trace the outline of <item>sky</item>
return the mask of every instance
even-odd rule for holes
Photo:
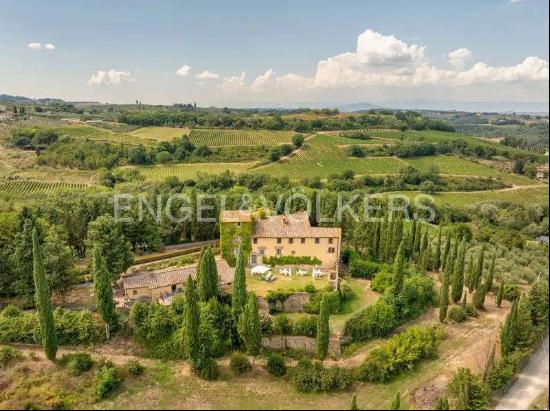
[[[100,102],[170,104],[180,102],[195,102],[201,106],[335,106],[364,102],[407,106],[446,105],[452,108],[477,103],[500,102],[515,107],[528,104],[548,109],[549,75],[548,2],[543,0],[423,1],[251,1],[214,1],[188,2],[167,0],[154,2],[138,0],[94,1],[74,0],[68,1],[0,0],[0,93],[35,97],[57,97],[72,101],[96,101]]]

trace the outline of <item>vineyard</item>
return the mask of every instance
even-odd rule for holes
[[[88,187],[86,184],[79,183],[61,182],[55,183],[33,180],[11,180],[13,181],[1,182],[0,185],[0,195],[5,193],[10,195],[19,196],[39,192],[48,195],[60,190],[82,190]]]
[[[139,138],[152,140],[163,141],[170,141],[177,137],[181,137],[189,134],[189,128],[163,127],[143,127],[137,129],[130,132],[131,135]]]
[[[154,141],[128,134],[115,132],[102,128],[84,125],[65,125],[63,126],[51,127],[61,136],[69,136],[76,139],[81,139],[99,141],[129,145],[150,145],[154,143]]]
[[[199,173],[214,174],[219,174],[230,171],[238,174],[253,167],[256,163],[252,162],[253,163],[195,163],[181,164],[150,166],[144,166],[136,167],[139,171],[147,180],[156,181],[161,181],[168,177],[177,177],[182,180],[189,179],[195,179]],[[133,168],[136,166],[127,166]]]
[[[254,130],[238,130],[216,129],[192,129],[190,135],[191,141],[196,145],[205,145],[213,147],[232,146],[259,146],[257,145],[273,146],[286,143],[290,144],[292,140],[292,136],[297,133],[290,131]]]

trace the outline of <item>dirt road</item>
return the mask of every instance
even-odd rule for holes
[[[495,409],[500,410],[527,410],[529,406],[543,390],[548,389],[549,383],[549,339],[548,334],[541,345],[530,359],[518,377],[516,381],[505,395],[499,400]]]

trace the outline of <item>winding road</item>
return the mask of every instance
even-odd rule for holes
[[[500,398],[495,409],[500,410],[526,410],[543,390],[548,390],[549,384],[549,338],[547,334],[543,342],[531,357],[508,392]]]

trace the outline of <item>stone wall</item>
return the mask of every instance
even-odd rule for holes
[[[305,292],[297,292],[288,296],[288,297],[284,302],[278,301],[273,303],[269,303],[265,297],[258,297],[258,302],[260,309],[263,309],[267,311],[273,311],[289,313],[304,312],[304,306],[310,301],[311,295]]]
[[[317,354],[317,346],[316,339],[314,338],[302,336],[288,336],[278,335],[276,336],[264,336],[262,339],[262,347],[278,351],[298,351],[310,354]],[[342,339],[339,337],[331,337],[329,341],[328,354],[327,356],[333,358],[337,358],[341,356],[341,351]]]

